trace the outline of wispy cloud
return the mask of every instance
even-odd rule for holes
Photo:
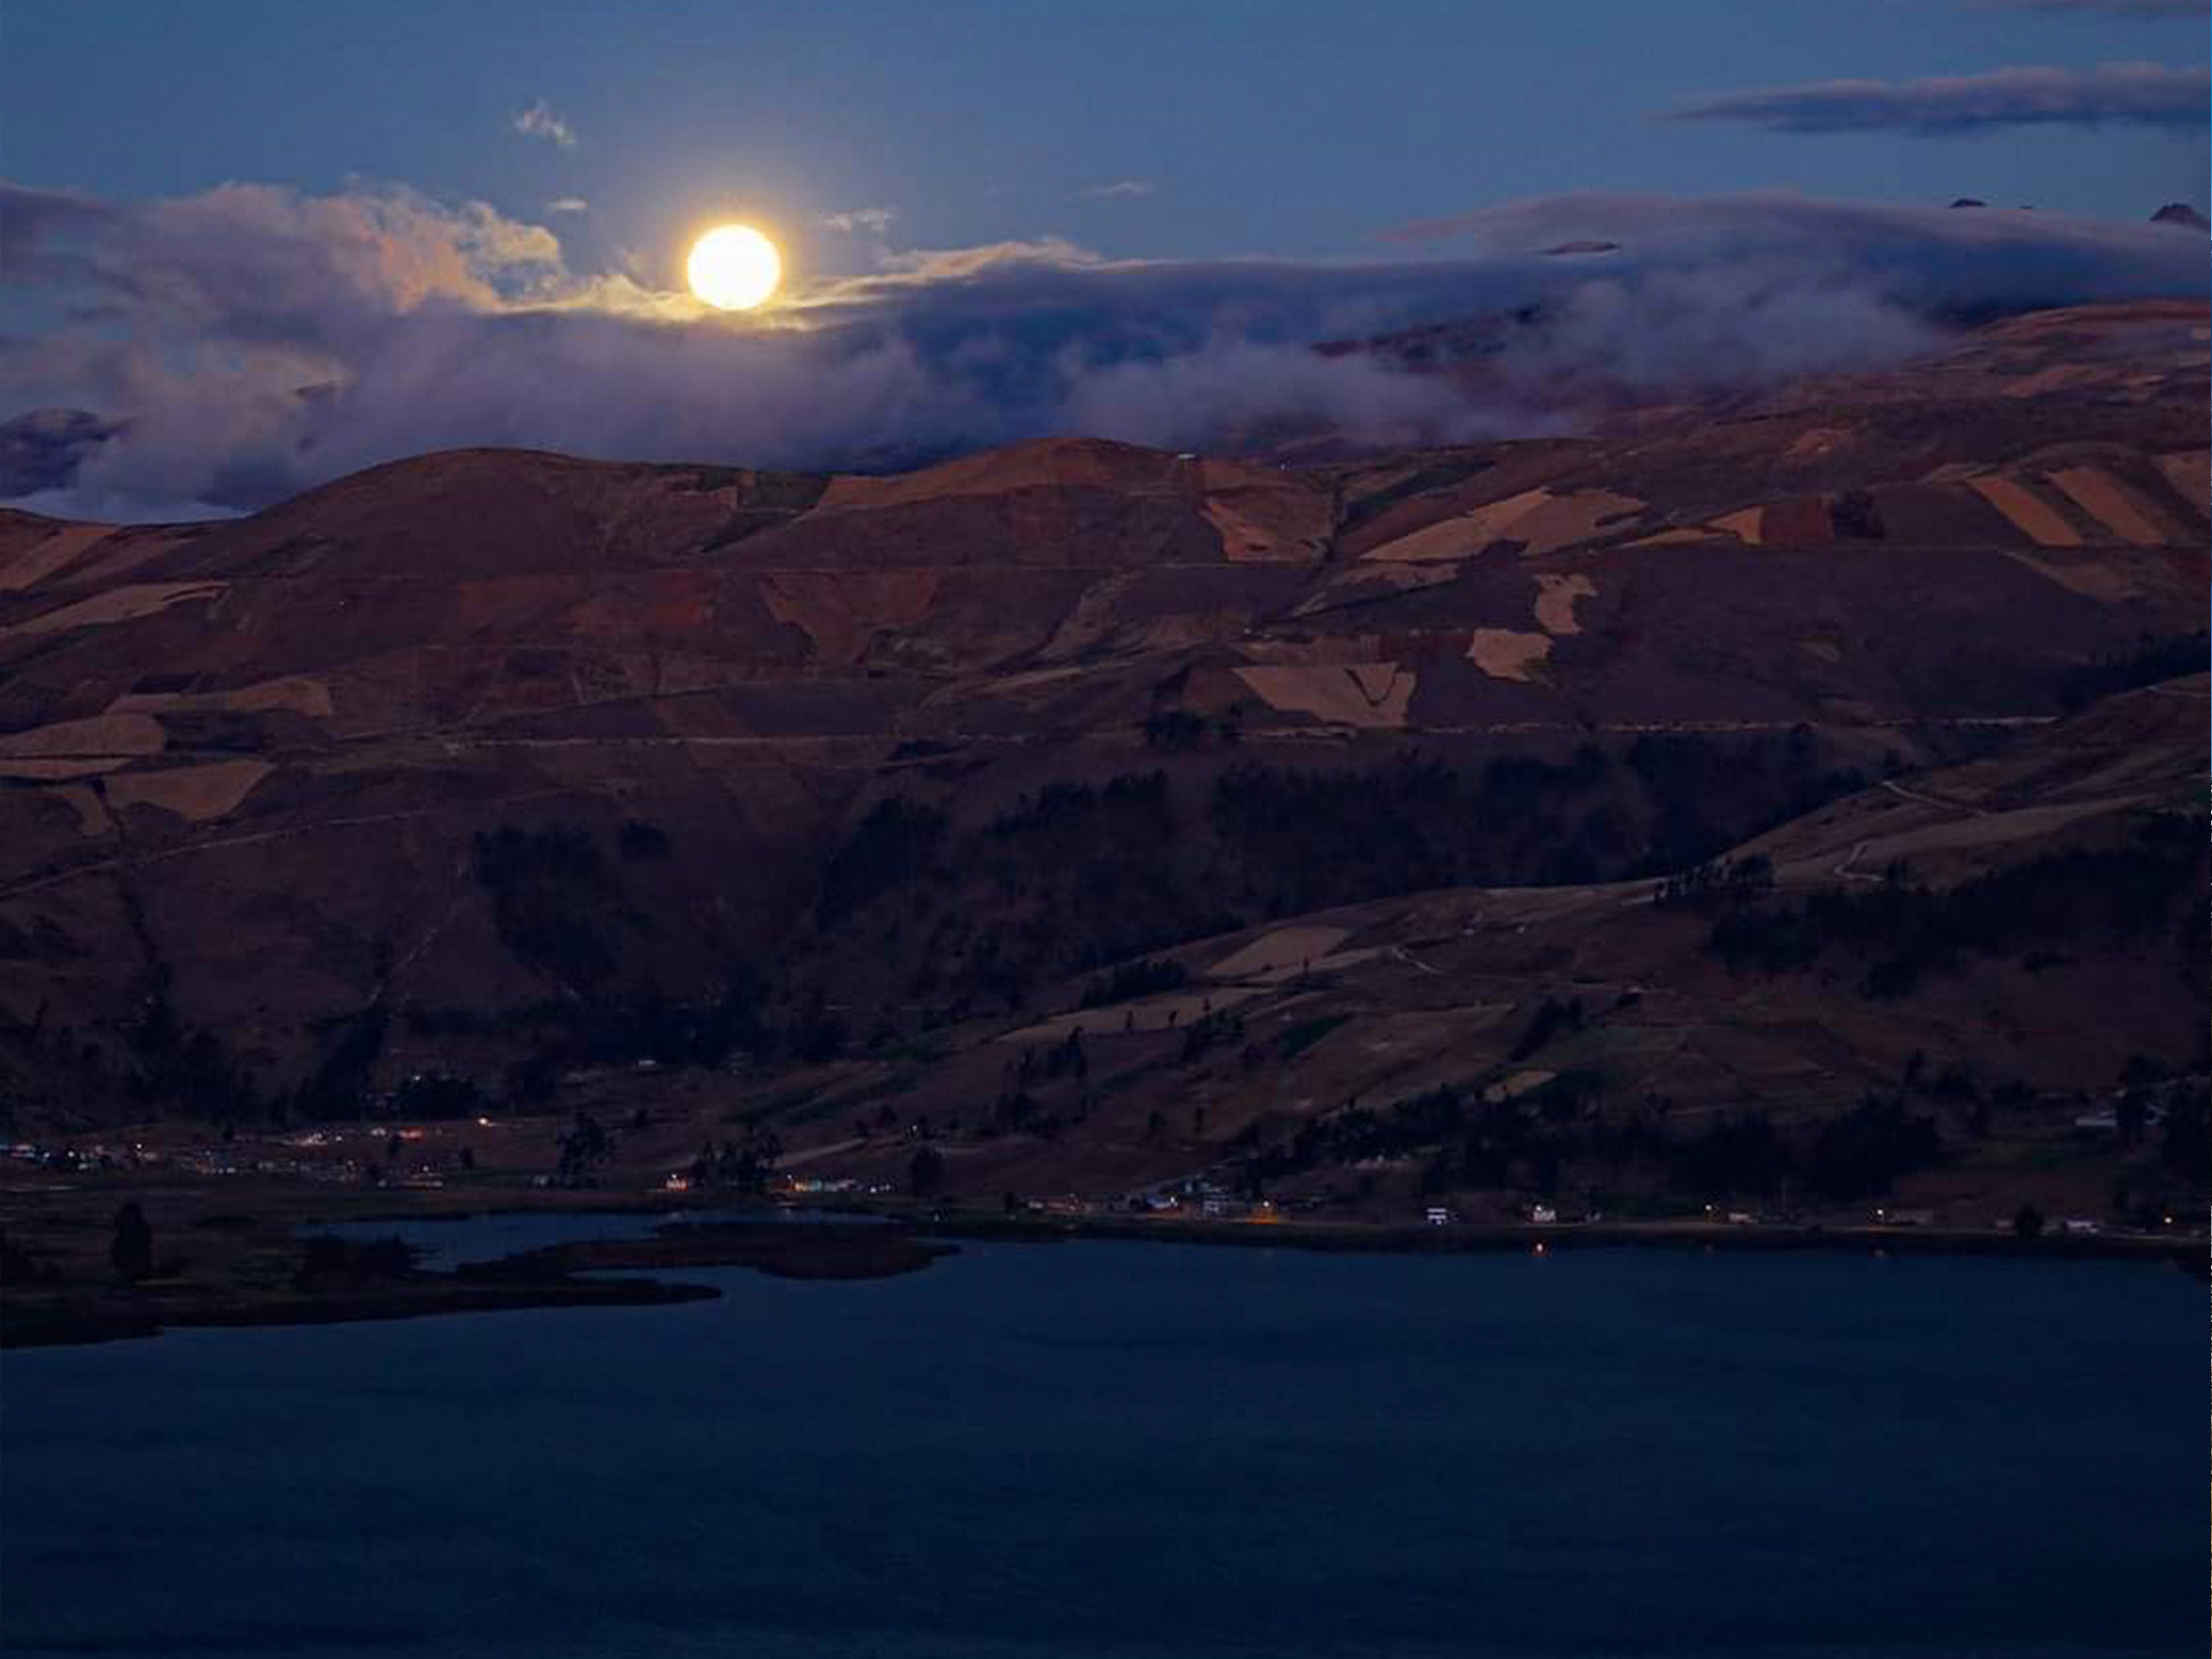
[[[590,205],[587,199],[577,196],[563,196],[546,203],[546,212],[559,214],[573,214],[587,213]]]
[[[513,131],[524,137],[549,141],[561,148],[574,148],[578,142],[577,135],[568,121],[561,115],[542,98],[514,115],[511,124]]]
[[[1150,180],[1127,178],[1084,188],[1074,192],[1074,199],[1121,199],[1145,197],[1155,192],[1156,185]]]
[[[2050,13],[2087,13],[2148,19],[2212,16],[2212,0],[1973,0],[1977,10]]]
[[[955,249],[909,249],[883,255],[881,269],[891,277],[937,281],[972,277],[980,273],[1028,267],[1068,269],[1103,264],[1102,256],[1058,236],[1047,236],[1028,240],[1017,239]]]
[[[447,204],[393,189],[319,197],[244,184],[164,201],[118,201],[0,185],[0,277],[62,322],[38,334],[0,335],[0,411],[89,410],[98,423],[38,427],[41,476],[119,515],[170,515],[181,502],[251,509],[358,467],[434,448],[500,443],[622,459],[688,458],[779,466],[880,466],[1027,437],[1076,432],[1189,449],[1271,420],[1313,423],[1370,442],[1455,441],[1559,426],[1559,388],[1597,376],[1626,388],[1755,384],[1789,374],[1892,363],[1941,337],[1928,314],[1949,308],[2203,292],[2203,243],[2163,226],[2100,224],[2053,214],[1963,214],[1772,196],[1706,200],[1588,195],[1519,203],[1406,233],[1458,257],[1350,263],[1107,261],[1061,239],[901,254],[868,276],[816,280],[770,313],[732,318],[632,272],[573,269],[553,234],[476,203]],[[1315,343],[1530,311],[1546,325],[1503,332],[1480,388],[1370,352],[1317,353]],[[1597,264],[1542,257],[1541,250],[1581,238],[1621,244]]]
[[[821,215],[817,222],[822,228],[841,234],[865,234],[880,238],[888,234],[896,216],[892,209],[881,207],[871,207],[831,213]]]
[[[2165,128],[2204,128],[2212,81],[2205,68],[2133,63],[2104,64],[2088,71],[2048,67],[2005,67],[1975,75],[1936,77],[1906,82],[1836,80],[1726,93],[1662,113],[1659,119],[1688,122],[1725,121],[1796,134],[1885,130],[1926,136],[1955,136],[2010,127],[2130,125]]]

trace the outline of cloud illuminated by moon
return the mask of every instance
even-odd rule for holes
[[[773,243],[759,231],[747,225],[728,224],[710,230],[693,244],[687,263],[687,279],[693,293],[708,304],[724,311],[750,311],[774,293],[782,275],[781,258]]]
[[[1183,450],[1288,419],[1385,447],[1550,431],[1559,392],[1591,377],[1636,387],[1755,386],[1798,373],[1885,365],[1930,343],[1929,314],[2202,292],[2203,240],[2163,226],[1849,203],[1776,194],[1700,199],[1590,195],[1514,203],[1399,233],[1448,257],[1353,263],[1111,261],[1058,240],[886,255],[872,273],[791,282],[742,325],[637,270],[574,271],[555,235],[472,201],[446,205],[396,186],[316,198],[278,187],[237,185],[144,203],[0,185],[0,289],[17,286],[63,321],[43,335],[0,338],[0,424],[24,410],[83,410],[112,431],[36,509],[77,516],[182,517],[179,503],[256,508],[359,467],[435,448],[511,444],[608,458],[873,470],[1039,435],[1089,434]],[[1482,391],[1373,353],[1319,354],[1313,342],[1368,338],[1538,305],[1552,323],[1516,333]],[[1527,251],[1600,237],[1623,245],[1596,265]]]

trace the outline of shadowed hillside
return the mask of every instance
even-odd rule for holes
[[[0,514],[0,1069],[16,1124],[114,1123],[170,1112],[249,1122],[404,1111],[426,1075],[467,1102],[560,1103],[561,1075],[640,1061],[715,1082],[720,1112],[812,1090],[796,1136],[850,1128],[843,1090],[959,1122],[979,1181],[1154,1175],[1231,1157],[1273,1179],[1419,1148],[1439,1191],[1524,1180],[1531,1160],[1659,1159],[1658,1142],[1486,1143],[1466,1114],[1495,1090],[1563,1132],[1601,1101],[1841,1111],[1886,1088],[1916,1051],[2036,1097],[2105,1089],[2132,1058],[2171,1080],[2202,1070],[2201,677],[2206,527],[2205,308],[2149,303],[2011,318],[1908,370],[1800,383],[1766,399],[1619,415],[1602,434],[1307,466],[1051,440],[892,477],[826,477],[469,450],[378,467],[235,523],[118,529]],[[1304,1132],[1329,1113],[1442,1089],[1457,1118]]]

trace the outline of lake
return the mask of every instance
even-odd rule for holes
[[[2203,1654],[2206,1629],[2205,1293],[2179,1272],[2121,1264],[1567,1249],[1546,1256],[1354,1256],[1116,1243],[974,1245],[922,1274],[865,1283],[786,1282],[737,1269],[668,1274],[721,1285],[721,1300],[666,1307],[470,1315],[381,1324],[171,1333],[153,1341],[0,1355],[0,1644],[8,1653],[574,1656],[1178,1659],[1199,1655],[1714,1655],[1865,1656]]]

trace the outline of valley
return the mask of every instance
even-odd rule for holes
[[[1590,434],[1398,455],[1200,457],[1086,440],[1042,440],[896,476],[823,476],[462,450],[372,469],[234,522],[115,528],[0,513],[0,1070],[11,1243],[56,1262],[117,1190],[189,1154],[214,1181],[369,1202],[830,1197],[913,1215],[1188,1219],[1405,1228],[1438,1206],[1467,1228],[1597,1216],[1622,1224],[1855,1227],[1895,1207],[1969,1237],[2037,1218],[2152,1238],[2202,1228],[2205,1183],[2205,307],[2159,302],[2025,314],[1984,326],[1910,367],[1606,416]],[[343,1155],[300,1157],[319,1133],[352,1136]]]

